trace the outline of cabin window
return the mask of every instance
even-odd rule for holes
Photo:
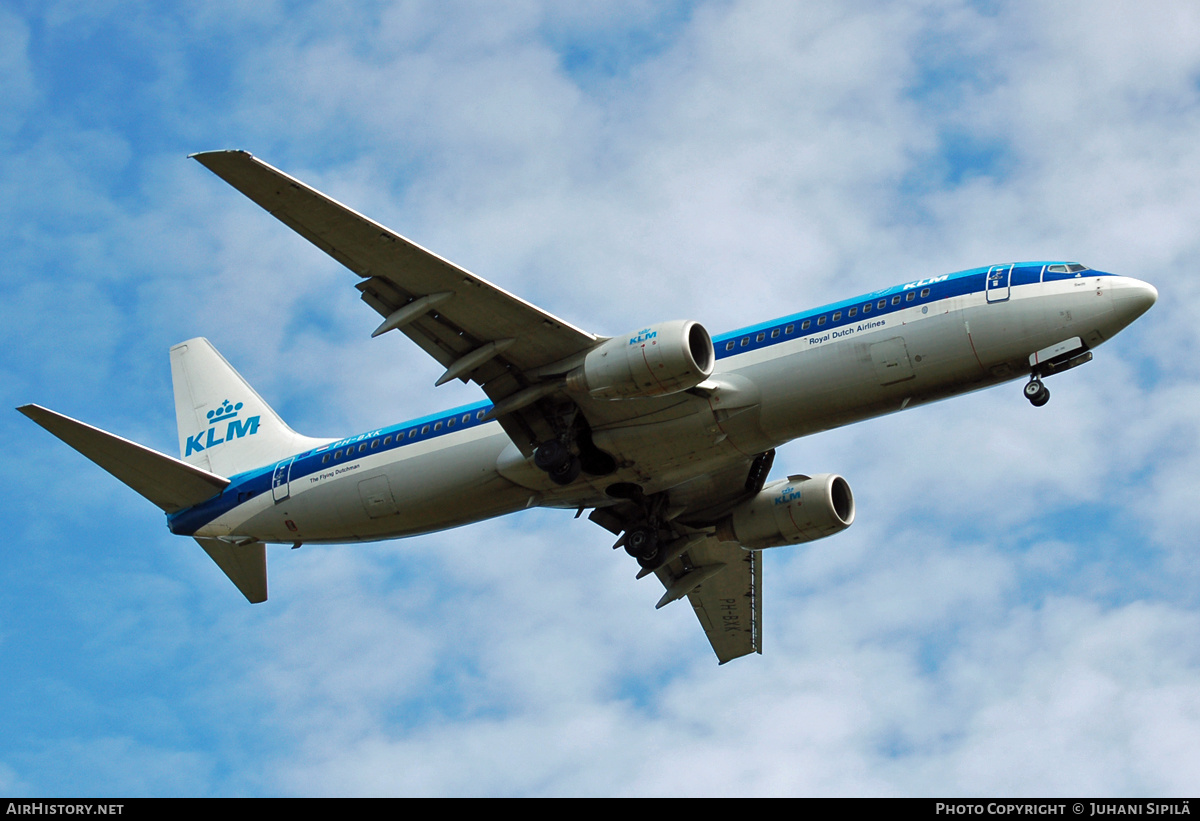
[[[839,321],[842,317],[842,312],[837,310],[832,316],[832,321],[835,322]]]
[[[322,458],[322,462],[323,464],[328,463],[329,459],[330,458],[328,453],[326,453]]]
[[[370,444],[371,449],[376,449],[379,445],[379,440],[375,438]]]
[[[910,302],[914,300],[916,295],[914,291],[909,291],[906,296],[906,301]]]
[[[760,342],[764,341],[765,337],[765,332],[760,332],[756,337],[756,342]]]
[[[864,316],[872,311],[873,305],[872,303],[865,303],[862,308]]]
[[[478,420],[482,420],[487,412],[485,410],[481,410],[476,413],[476,419]]]
[[[929,297],[930,293],[931,293],[930,288],[923,288],[920,293],[921,298],[925,298]]]
[[[451,417],[447,422],[447,428],[453,427],[457,421],[455,417]]]
[[[418,429],[414,428],[408,432],[408,438],[412,439],[413,438],[417,435],[417,430]]]
[[[848,318],[852,318],[856,316],[858,311],[857,307],[851,307],[848,311]]]
[[[435,423],[433,427],[434,432],[439,431],[440,431],[442,427],[442,422],[440,421],[436,423]]]
[[[749,337],[743,337],[740,342],[740,346],[744,347],[748,345],[749,343]]]
[[[726,343],[725,350],[728,351],[733,350],[735,346],[735,341],[732,340]]]
[[[461,423],[465,425],[466,424],[470,421],[470,414],[464,414],[461,419]]]
[[[387,446],[391,443],[392,439],[391,435],[389,435],[384,438],[383,442],[383,446]]]
[[[818,318],[817,323],[818,326],[823,326],[826,322],[827,317],[823,315],[822,316]]]
[[[365,443],[360,444],[358,448],[358,452],[363,453],[361,452],[365,452],[368,446],[367,443],[363,442]]]
[[[342,452],[339,448],[334,454],[334,458],[335,460],[340,459],[342,455]]]
[[[785,328],[784,332],[786,335],[790,335],[794,332],[794,328],[795,328],[794,324],[790,324]]]
[[[780,334],[780,329],[776,328],[771,331],[771,337],[772,339],[777,338]]]
[[[887,305],[887,299],[881,299],[877,302],[876,307],[881,310],[885,309]]]
[[[900,304],[901,299],[901,295],[897,295],[892,298],[891,302],[893,306]]]
[[[424,435],[428,434],[430,430],[430,426],[428,425],[424,425],[421,429],[421,434]]]

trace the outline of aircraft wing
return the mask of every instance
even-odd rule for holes
[[[695,536],[681,554],[654,571],[667,590],[658,606],[662,606],[686,594],[721,664],[751,653],[761,653],[762,575],[760,551],[749,551],[734,543],[721,542],[711,535]]]
[[[667,590],[655,606],[659,608],[687,596],[721,664],[750,653],[761,653],[762,629],[762,564],[760,551],[748,551],[736,543],[718,540],[714,523],[727,514],[734,504],[760,491],[774,459],[773,450],[709,475],[704,487],[689,495],[685,487],[677,498],[673,490],[672,501],[687,506],[688,512],[672,519],[668,527],[672,540],[659,546],[662,564],[653,570],[640,570],[639,580],[653,572]],[[645,514],[628,502],[595,509],[587,518],[614,534],[620,534],[641,521]],[[613,549],[625,544],[622,536]]]
[[[437,385],[457,378],[477,382],[497,406],[497,416],[518,447],[527,448],[547,435],[531,428],[537,417],[519,412],[558,387],[551,378],[564,372],[553,366],[590,350],[600,339],[540,309],[444,259],[243,151],[214,151],[191,156],[326,253],[364,279],[357,285],[364,300],[385,319],[374,335],[398,328],[446,368]]]

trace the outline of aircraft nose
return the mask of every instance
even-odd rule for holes
[[[1134,279],[1127,279],[1114,291],[1114,309],[1126,323],[1131,322],[1144,313],[1156,302],[1158,295],[1157,289],[1148,283]]]

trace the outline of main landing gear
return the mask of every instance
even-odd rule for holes
[[[559,485],[567,485],[574,481],[580,474],[582,467],[581,459],[572,453],[569,447],[559,439],[552,439],[541,443],[534,452],[534,461],[537,467],[545,471],[553,482]]]
[[[656,564],[659,557],[659,541],[658,528],[651,523],[631,527],[626,533],[624,546],[627,553],[635,558],[642,567],[652,567]]]
[[[1034,407],[1040,407],[1045,405],[1050,399],[1050,393],[1041,380],[1038,375],[1034,374],[1024,388],[1024,395]]]
[[[594,445],[590,428],[584,418],[576,410],[552,420],[557,434],[554,438],[543,441],[534,449],[533,460],[536,466],[547,473],[552,481],[561,486],[569,485],[583,473],[593,476],[606,476],[618,469],[614,457]]]
[[[663,543],[661,535],[666,524],[665,513],[668,498],[666,493],[644,495],[641,486],[630,483],[615,483],[605,490],[610,497],[626,500],[636,507],[636,512],[631,515],[624,529],[624,533],[613,548],[623,547],[629,555],[636,559],[641,567],[649,569],[661,564]]]

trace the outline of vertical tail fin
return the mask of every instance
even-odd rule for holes
[[[181,457],[184,462],[227,477],[265,465],[333,440],[315,439],[298,434],[288,426],[221,355],[207,339],[195,338],[172,347],[170,355]]]

